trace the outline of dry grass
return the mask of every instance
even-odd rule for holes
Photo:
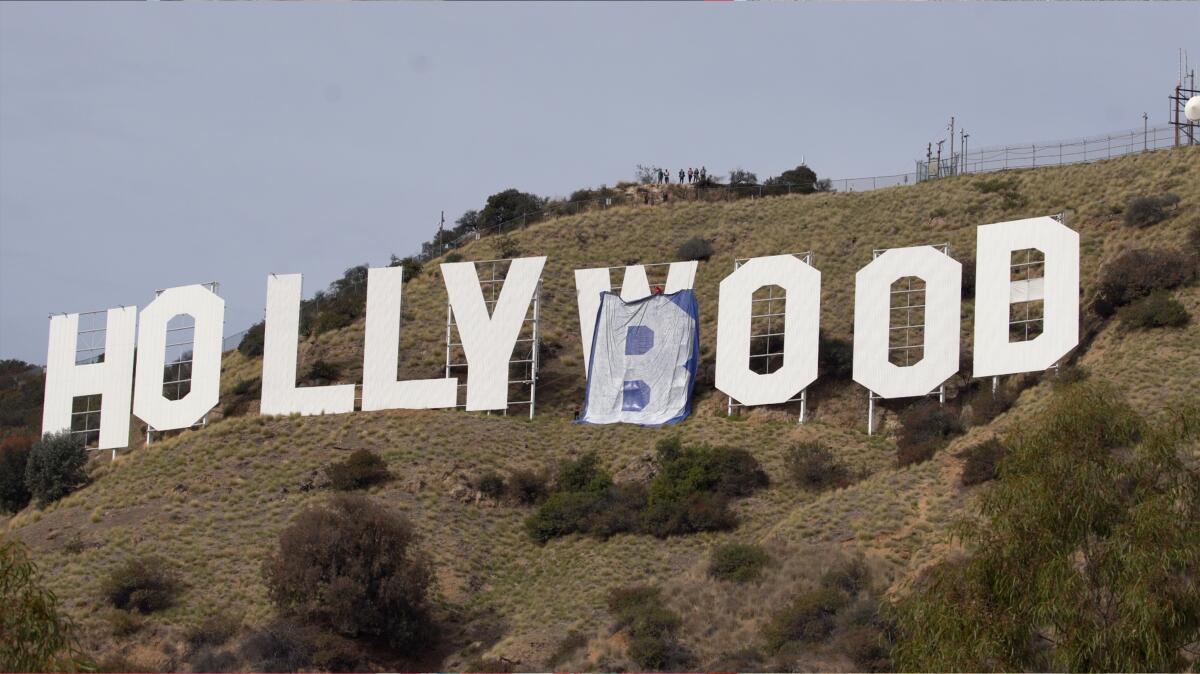
[[[583,394],[572,268],[665,261],[683,240],[696,235],[711,240],[716,253],[697,273],[704,358],[713,357],[717,284],[731,270],[733,258],[812,249],[823,276],[823,327],[833,335],[849,337],[854,273],[870,260],[872,248],[947,241],[958,258],[972,257],[977,224],[1068,211],[1068,224],[1081,232],[1085,294],[1103,262],[1132,245],[1182,246],[1188,227],[1200,221],[1200,150],[1178,150],[1065,168],[1012,172],[1023,206],[974,188],[975,176],[861,194],[820,194],[728,203],[616,208],[542,223],[511,235],[523,254],[548,254],[544,283],[545,336],[558,350],[546,363],[537,419],[447,411],[401,411],[301,418],[235,417],[93,465],[94,484],[43,511],[29,510],[8,520],[6,533],[29,542],[48,581],[98,649],[144,642],[151,627],[161,650],[213,612],[243,613],[252,625],[272,616],[259,568],[283,527],[303,508],[327,498],[327,492],[300,490],[313,474],[357,446],[379,452],[397,479],[370,492],[412,518],[437,564],[442,603],[466,614],[495,612],[506,633],[485,655],[516,660],[522,669],[538,669],[570,629],[593,637],[567,666],[620,666],[621,652],[604,628],[610,623],[603,601],[612,588],[637,582],[662,585],[668,604],[686,620],[681,639],[703,664],[758,642],[758,627],[787,596],[815,581],[826,564],[855,551],[865,554],[882,587],[899,592],[917,571],[954,549],[948,525],[968,513],[973,492],[961,489],[956,451],[1020,423],[1045,403],[1051,384],[1044,382],[1024,391],[1014,407],[987,426],[972,429],[926,463],[896,470],[891,439],[865,436],[865,393],[857,386],[825,387],[813,394],[814,421],[802,427],[776,410],[751,410],[741,420],[723,417],[724,398],[709,388],[700,390],[696,416],[675,430],[573,426],[569,415]],[[448,493],[464,476],[546,466],[594,448],[615,471],[674,431],[687,441],[749,447],[769,472],[773,485],[734,506],[743,523],[736,531],[666,539],[622,534],[606,541],[574,536],[537,547],[522,530],[525,508],[454,500]],[[1200,376],[1200,320],[1183,329],[1127,333],[1106,327],[1082,361],[1095,375],[1118,381],[1141,412],[1154,414],[1169,400],[1191,395]],[[128,555],[159,553],[179,565],[188,586],[175,607],[148,617],[146,629],[125,641],[112,636],[98,592],[99,579]],[[405,287],[402,366],[406,376],[441,376],[446,302],[435,263]],[[844,489],[815,494],[795,488],[785,477],[783,453],[794,441],[819,439],[866,479]],[[761,581],[736,588],[707,577],[705,569],[711,547],[732,541],[762,543],[773,559]],[[301,343],[301,367],[318,357],[341,364],[349,382],[361,373],[362,323]],[[1133,195],[1166,191],[1181,195],[1179,211],[1171,220],[1143,231],[1125,227],[1117,209]],[[227,355],[222,380],[225,391],[260,372],[261,360]],[[494,242],[486,238],[460,251],[469,259],[495,258]],[[1199,318],[1200,289],[1174,293]],[[970,347],[970,303],[964,305],[964,350]]]

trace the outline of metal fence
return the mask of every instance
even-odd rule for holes
[[[917,161],[917,181],[962,174],[991,172],[1012,169],[1036,168],[1085,163],[1117,157],[1173,147],[1175,143],[1175,131],[1171,124],[1073,139],[972,149],[949,158]]]

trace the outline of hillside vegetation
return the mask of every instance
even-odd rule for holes
[[[1193,283],[1167,291],[1194,319],[1180,327],[1140,328],[1090,311],[1104,266],[1132,248],[1170,248],[1194,263],[1200,219],[1200,148],[1156,152],[1086,165],[959,177],[859,194],[821,193],[729,202],[617,207],[546,221],[503,236],[485,237],[455,252],[470,261],[513,255],[547,255],[542,291],[544,358],[535,419],[516,407],[509,415],[440,411],[395,411],[309,417],[258,417],[255,399],[262,359],[234,351],[224,357],[222,403],[209,426],[91,463],[91,484],[42,510],[31,506],[8,520],[6,535],[27,543],[48,584],[83,631],[86,648],[132,667],[188,668],[194,632],[214,616],[228,616],[241,630],[262,629],[277,617],[262,570],[285,528],[307,507],[331,501],[323,469],[363,448],[381,456],[391,477],[366,488],[371,499],[407,516],[434,572],[429,598],[442,630],[441,648],[410,667],[617,669],[651,666],[717,669],[794,667],[845,670],[869,668],[873,642],[858,623],[829,624],[825,639],[798,650],[787,644],[781,610],[806,611],[797,593],[860,610],[872,600],[906,595],[924,569],[963,550],[952,531],[990,485],[963,486],[963,451],[1020,427],[1046,408],[1061,376],[1111,381],[1152,425],[1173,405],[1196,400],[1195,382],[1200,381],[1200,290]],[[899,465],[897,444],[912,400],[887,404],[877,435],[866,435],[866,391],[843,377],[826,376],[809,392],[809,423],[797,425],[792,407],[752,409],[730,418],[712,380],[718,284],[738,258],[811,250],[822,275],[822,328],[830,340],[850,340],[854,275],[878,248],[947,242],[955,259],[973,259],[976,225],[1056,213],[1081,234],[1084,339],[1076,366],[1055,373],[1005,378],[1012,406],[983,415],[979,384],[969,381],[972,304],[966,297],[962,327],[965,374],[950,381],[946,438],[931,446],[932,458]],[[572,269],[672,261],[680,244],[695,236],[710,242],[713,252],[696,273],[703,359],[694,416],[673,428],[593,427],[572,424],[584,384]],[[768,484],[729,502],[737,527],[661,537],[639,532],[532,539],[525,524],[535,508],[480,482],[490,472],[509,482],[518,472],[553,475],[570,461],[595,451],[601,468],[620,484],[655,463],[655,446],[677,436],[683,445],[747,449],[768,476]],[[411,378],[443,375],[446,297],[435,260],[405,285],[400,374]],[[160,556],[178,577],[178,597],[132,624],[104,600],[100,580],[129,559]],[[360,382],[363,326],[361,319],[302,341],[299,372],[323,362],[335,381]],[[634,585],[655,588],[654,603],[679,617],[651,636],[638,632],[640,604],[611,594]],[[733,559],[767,560],[735,581],[710,572],[712,551],[735,542]],[[1177,196],[1159,222],[1128,224],[1123,214],[1132,199]],[[846,586],[823,577],[857,566],[865,580]],[[832,459],[841,466],[828,481],[803,477]],[[382,654],[368,653],[370,666],[400,666]]]

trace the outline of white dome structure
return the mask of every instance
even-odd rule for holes
[[[1189,99],[1185,106],[1185,115],[1188,121],[1193,122],[1200,121],[1200,96],[1194,96]]]

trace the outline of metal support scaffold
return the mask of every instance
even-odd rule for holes
[[[509,361],[509,389],[516,387],[528,391],[528,399],[509,401],[508,407],[528,405],[530,420],[535,416],[537,384],[540,361],[539,356],[542,282],[539,278],[534,294]],[[484,297],[484,302],[490,314],[498,301],[511,259],[475,261],[475,268]],[[457,330],[452,308],[447,300],[445,362],[445,376],[449,378],[455,376],[456,371],[465,371],[468,366],[461,341],[455,341]],[[458,383],[459,396],[455,408],[465,408],[466,381]],[[528,345],[528,352],[523,349],[522,344]],[[518,370],[514,376],[514,366]],[[504,414],[509,414],[506,407]]]
[[[776,297],[776,286],[767,286],[767,298],[752,299],[750,344],[751,344],[750,364],[752,370],[757,361],[761,363],[762,374],[771,372],[772,358],[778,358],[781,366],[785,347],[786,295],[785,291]],[[798,395],[778,404],[801,403],[797,423],[802,424],[806,422],[807,408],[807,387],[800,391]],[[791,253],[811,267],[813,260],[812,250],[801,253]],[[730,395],[727,399],[727,414],[732,416],[735,408],[748,406],[737,403]],[[734,260],[734,271],[747,262],[753,258],[739,258]],[[780,309],[776,311],[776,303],[781,303]]]

